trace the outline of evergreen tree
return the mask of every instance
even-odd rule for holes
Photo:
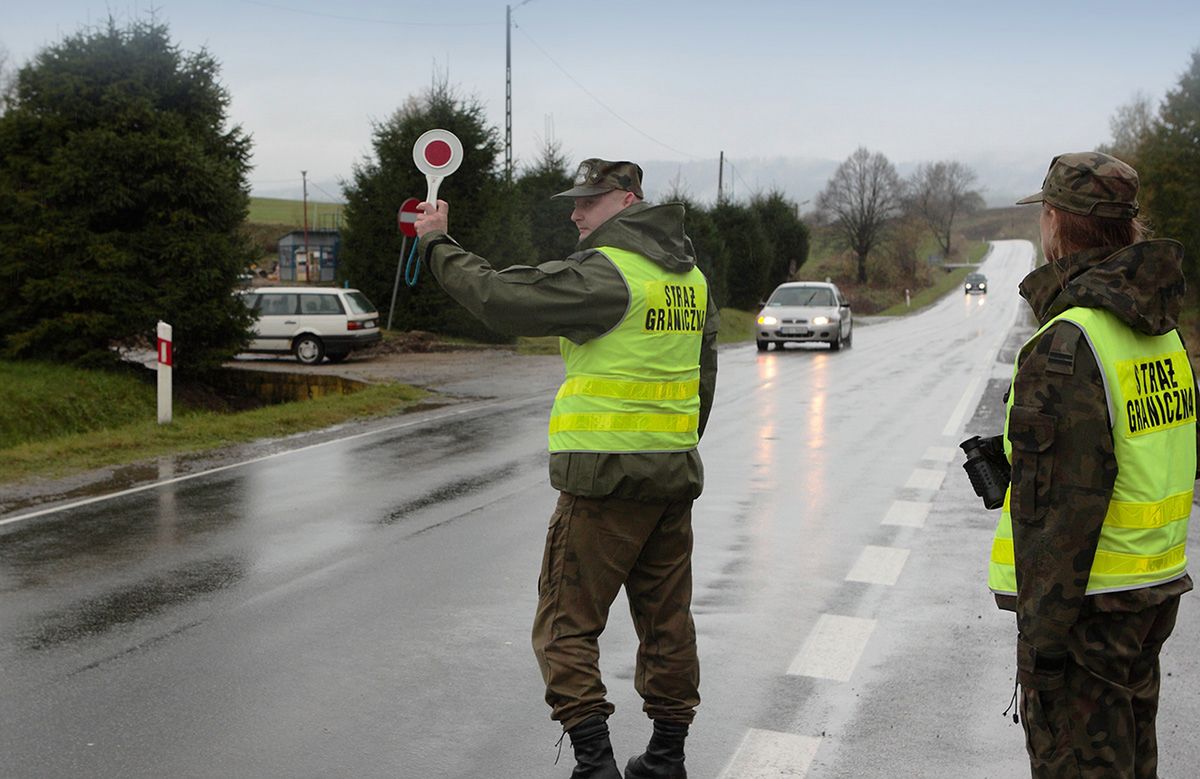
[[[786,198],[782,192],[777,190],[752,198],[750,206],[758,215],[768,239],[775,249],[769,263],[766,286],[763,291],[764,295],[780,284],[787,281],[807,261],[810,241],[808,228],[797,214],[797,206]]]
[[[734,308],[748,310],[756,308],[765,295],[771,290],[770,271],[777,251],[769,238],[757,210],[743,204],[726,202],[718,205],[710,212],[712,220],[720,236],[733,237],[732,244],[722,255],[727,262],[724,273],[727,298],[725,304]]]
[[[487,124],[482,102],[459,97],[444,79],[419,96],[410,97],[403,107],[374,128],[374,155],[354,166],[352,181],[344,185],[346,201],[339,277],[365,292],[383,312],[389,307],[402,241],[396,222],[399,205],[410,196],[425,200],[427,183],[412,161],[412,148],[418,137],[431,128],[443,128],[455,134],[463,144],[464,156],[459,170],[443,181],[438,196],[449,203],[450,234],[462,245],[502,267],[508,262],[527,262],[533,252],[521,209],[514,203],[499,175],[498,160],[502,148],[497,129]],[[394,329],[419,329],[491,340],[499,339],[452,301],[428,275],[423,275],[413,289],[401,284],[395,307]]]
[[[159,318],[174,326],[176,366],[185,372],[210,367],[235,352],[245,341],[250,315],[231,292],[255,251],[240,230],[247,212],[250,139],[238,126],[227,128],[228,93],[218,81],[219,65],[208,52],[184,53],[170,40],[167,26],[152,18],[119,28],[111,18],[103,26],[79,32],[44,50],[18,72],[6,112],[0,118],[0,296],[0,345],[5,355],[98,364],[114,362],[113,344],[153,336]]]
[[[1158,121],[1137,151],[1139,176],[1142,184],[1141,198],[1157,235],[1180,240],[1185,246],[1185,274],[1189,280],[1188,293],[1194,300],[1197,295],[1197,281],[1200,277],[1200,181],[1200,51],[1193,53],[1190,67],[1181,77],[1178,87],[1167,95],[1160,109]]]
[[[574,252],[578,241],[578,231],[570,219],[573,208],[573,200],[566,198],[551,199],[553,195],[571,188],[572,179],[559,143],[547,142],[543,147],[537,163],[523,172],[515,186],[524,203],[530,226],[531,236],[537,263],[561,259]]]

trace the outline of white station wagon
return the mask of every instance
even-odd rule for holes
[[[247,352],[284,354],[291,353],[302,363],[314,365],[325,359],[331,362],[340,362],[352,352],[381,341],[378,311],[365,295],[354,289],[304,287],[262,287],[240,293],[244,302],[258,316]]]

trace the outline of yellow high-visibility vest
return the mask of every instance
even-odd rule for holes
[[[621,273],[629,290],[630,304],[622,321],[607,333],[580,346],[560,337],[560,349],[566,365],[566,377],[556,396],[549,423],[549,451],[622,452],[685,451],[697,446],[699,418],[699,359],[708,301],[707,280],[697,268],[684,273],[671,273],[654,262],[633,252],[609,247],[599,247]]]
[[[1196,386],[1186,351],[1176,330],[1157,337],[1136,332],[1106,309],[1070,308],[1044,325],[1022,349],[1014,364],[1014,380],[1021,358],[1048,326],[1062,319],[1079,325],[1100,365],[1105,389],[1118,472],[1085,591],[1087,595],[1142,588],[1174,580],[1186,574],[1186,539],[1196,471]],[[1017,594],[1010,502],[1010,485],[993,541],[989,570],[989,588],[998,594]],[[1006,413],[1004,448],[1011,463],[1012,456],[1008,433],[1015,392],[1010,392]]]

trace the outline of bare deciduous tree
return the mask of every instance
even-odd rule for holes
[[[15,86],[15,76],[10,53],[4,45],[0,42],[0,116],[6,111],[6,103],[12,92]]]
[[[979,193],[971,188],[976,179],[976,174],[967,166],[955,161],[940,161],[920,165],[909,181],[907,202],[910,211],[924,221],[933,233],[944,258],[949,259],[952,246],[953,225],[957,217],[982,207],[983,201]]]
[[[1136,167],[1139,148],[1144,140],[1152,133],[1156,122],[1155,111],[1148,94],[1138,91],[1128,104],[1119,107],[1110,120],[1110,130],[1112,134],[1112,143],[1098,147],[1100,151],[1116,157]]]
[[[881,153],[872,153],[864,147],[860,147],[841,164],[818,197],[817,208],[830,215],[846,244],[857,256],[857,280],[861,283],[867,281],[866,261],[869,254],[883,239],[887,225],[901,205],[901,182],[892,163]]]

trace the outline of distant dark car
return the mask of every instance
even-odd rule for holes
[[[980,273],[969,273],[964,280],[964,294],[987,294],[987,280],[986,276]]]

